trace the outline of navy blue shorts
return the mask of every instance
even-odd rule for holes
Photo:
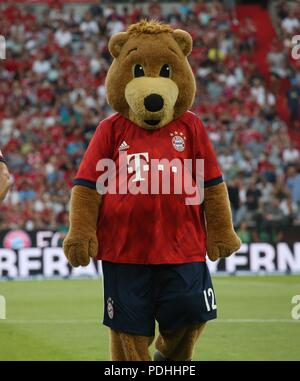
[[[142,265],[114,263],[102,261],[104,281],[104,319],[103,324],[115,330],[145,336],[155,336],[155,320],[159,323],[159,330],[171,330],[217,318],[216,301],[209,271],[205,262],[197,262],[184,264]]]

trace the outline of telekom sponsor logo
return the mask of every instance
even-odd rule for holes
[[[96,170],[103,173],[98,178],[96,187],[99,194],[150,194],[154,195],[161,194],[172,194],[185,195],[185,205],[199,205],[203,202],[204,192],[204,159],[181,159],[177,158],[170,160],[164,158],[160,159],[151,159],[148,152],[144,152],[129,154],[125,151],[120,151],[118,164],[110,159],[102,159],[97,162]]]

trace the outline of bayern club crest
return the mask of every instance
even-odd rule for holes
[[[175,131],[174,133],[170,133],[170,135],[172,139],[172,144],[175,150],[179,152],[183,152],[185,148],[185,142],[186,138],[182,132],[179,132]]]
[[[3,247],[6,248],[13,249],[17,250],[25,248],[29,248],[32,244],[30,236],[25,231],[21,230],[12,230],[14,231],[10,231],[4,236],[3,241]]]
[[[114,315],[114,313],[113,300],[109,297],[107,301],[107,312],[110,319],[113,319]]]

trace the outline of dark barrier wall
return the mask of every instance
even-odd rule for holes
[[[47,231],[38,231],[28,232],[21,230],[16,230],[12,231],[0,231],[0,278],[25,278],[35,276],[44,278],[53,277],[86,276],[96,276],[101,275],[101,262],[97,261],[91,262],[89,266],[85,268],[81,267],[73,269],[69,266],[61,248],[61,244],[64,234],[59,232]],[[216,262],[207,261],[210,268],[213,273],[237,273],[241,272],[260,273],[272,273],[276,272],[285,273],[300,273],[300,238],[299,242],[295,241],[273,243],[263,242],[244,243],[239,251],[232,257]]]

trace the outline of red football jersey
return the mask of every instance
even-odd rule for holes
[[[204,187],[215,185],[224,181],[212,146],[202,123],[193,113],[187,112],[161,129],[147,130],[141,128],[117,113],[106,119],[99,124],[80,165],[74,184],[100,189],[103,194],[97,229],[99,245],[99,253],[97,258],[112,262],[140,264],[174,264],[205,261],[206,251],[206,233],[204,216],[200,202],[187,202],[187,198],[197,194],[196,185],[196,159],[203,159],[204,167]],[[109,162],[115,166],[115,171],[108,172]],[[187,162],[192,163],[190,167],[181,164]],[[107,177],[112,180],[109,187]],[[185,183],[190,185],[185,188]],[[165,180],[169,178],[169,183]]]

